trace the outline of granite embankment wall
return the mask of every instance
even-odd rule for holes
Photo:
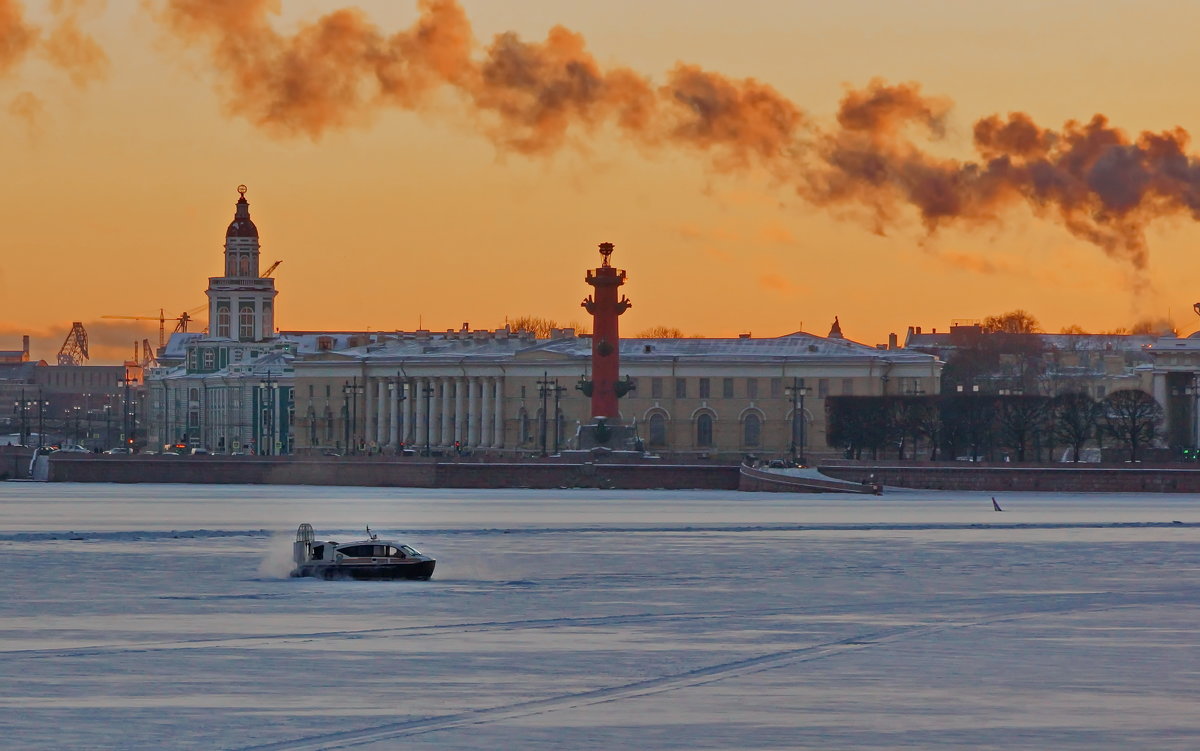
[[[540,488],[585,487],[640,489],[738,489],[738,467],[718,465],[611,464],[551,462],[473,463],[441,462],[414,459],[390,460],[382,458],[324,457],[213,457],[112,456],[79,454],[57,454],[50,457],[48,479],[53,482],[184,483],[291,484],[393,487],[487,488]]]
[[[924,489],[981,491],[1078,492],[1137,492],[1200,493],[1200,468],[1193,465],[1077,465],[1067,464],[1045,465],[991,465],[952,463],[921,463],[904,465],[866,462],[821,464],[821,472],[832,477],[857,482],[875,482],[887,486]]]

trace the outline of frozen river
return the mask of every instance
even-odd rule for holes
[[[0,482],[0,727],[6,747],[24,749],[488,749],[1200,749],[1200,497],[1174,495],[1003,495],[996,514],[988,494],[893,491],[881,497],[799,496],[715,492],[545,491],[455,491],[308,487],[79,485]],[[286,578],[292,538],[301,521],[336,539],[360,538],[363,527],[409,542],[440,561],[432,582],[331,582]]]

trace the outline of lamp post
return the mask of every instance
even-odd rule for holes
[[[548,397],[551,391],[551,386],[557,384],[548,378],[548,374],[545,370],[542,378],[536,382],[538,386],[540,395],[542,400],[541,419],[541,434],[540,439],[541,457],[545,457],[548,455],[547,448],[547,437]]]
[[[265,405],[260,409],[266,418],[266,446],[264,451],[260,441],[259,453],[263,455],[273,455],[275,451],[276,396],[278,388],[277,380],[273,379],[273,374],[269,369],[264,378],[258,383],[263,396],[260,404]],[[262,432],[260,419],[260,437]]]
[[[103,407],[105,422],[104,445],[112,449],[111,434],[111,404],[106,403]]]
[[[128,447],[132,447],[133,442],[130,429],[130,421],[129,417],[130,405],[130,393],[131,379],[127,377],[118,379],[117,384],[123,387],[122,412],[122,424],[121,435],[123,444]],[[166,410],[166,389],[164,384],[164,415]],[[165,432],[162,440],[166,440]]]
[[[793,464],[804,464],[805,427],[804,414],[804,397],[809,393],[809,389],[802,384],[802,379],[793,376],[793,384],[786,389],[792,398],[792,417],[790,451]]]
[[[44,447],[44,415],[46,407],[49,406],[48,400],[43,399],[41,390],[39,388],[38,397],[38,428],[39,432],[38,449]]]
[[[559,385],[556,378],[553,387],[554,399],[554,417],[555,435],[554,448],[555,454],[560,454],[561,432],[561,422],[560,400],[567,389]]]
[[[404,433],[400,428],[398,421],[402,412],[400,406],[407,398],[405,391],[405,385],[399,372],[394,379],[389,381],[388,388],[394,404],[391,421],[392,431],[396,436],[394,449],[398,455],[402,454],[402,446],[404,438]]]
[[[347,450],[350,453],[357,453],[357,446],[352,443],[356,436],[357,407],[358,395],[363,392],[363,387],[358,384],[356,375],[348,382],[344,383],[343,388],[344,399],[343,412]]]
[[[1193,450],[1200,449],[1200,376],[1193,376],[1193,381],[1191,385],[1184,387],[1184,392],[1192,397],[1192,426]]]
[[[422,393],[425,398],[425,426],[424,447],[423,456],[431,456],[431,425],[432,421],[431,406],[431,399],[435,390],[431,383],[431,379],[426,378],[422,389]]]
[[[25,445],[28,443],[30,430],[29,423],[29,410],[32,405],[30,401],[26,400],[24,389],[22,389],[18,401],[14,402],[14,410],[19,409],[20,415],[20,444]]]

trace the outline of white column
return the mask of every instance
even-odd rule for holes
[[[416,387],[417,382],[413,380],[406,380],[403,384],[405,391],[405,396],[403,412],[403,440],[407,443],[414,443],[416,433],[414,421],[413,417],[414,413],[415,401],[419,399],[418,391]]]
[[[481,385],[481,422],[480,445],[484,447],[489,447],[492,442],[492,430],[491,426],[493,425],[491,396],[492,397],[490,378],[485,377],[480,379]]]
[[[467,382],[465,378],[461,377],[455,379],[455,399],[454,410],[455,414],[454,437],[454,441],[462,444],[466,444],[466,418],[464,392]]]
[[[492,444],[495,448],[502,448],[504,440],[503,423],[503,377],[496,377],[494,381],[494,436]]]
[[[400,440],[398,415],[399,417],[399,402],[403,394],[403,383],[398,378],[391,383],[389,437],[388,446],[393,449],[397,448]]]
[[[448,377],[441,378],[442,396],[440,445],[445,446],[449,446],[452,442],[453,421],[452,408],[453,404],[451,397],[454,382],[452,378]]]
[[[475,447],[479,445],[480,428],[479,407],[479,401],[477,397],[477,392],[479,388],[478,378],[468,378],[467,385],[469,390],[468,397],[468,434],[467,445],[471,447]]]
[[[381,448],[385,443],[385,437],[387,434],[387,417],[386,408],[388,404],[387,393],[387,378],[379,378],[377,384],[376,414],[375,437],[374,439],[377,446]]]
[[[413,442],[423,448],[425,432],[427,428],[429,417],[425,392],[427,385],[427,380],[423,378],[415,379],[416,418],[414,428]]]
[[[430,446],[435,446],[439,445],[440,435],[440,412],[442,395],[440,388],[439,379],[435,378],[427,379],[428,385],[432,390],[429,398],[428,411],[428,441]],[[426,439],[423,435],[422,440]]]
[[[374,431],[373,427],[374,417],[373,411],[374,395],[372,391],[372,380],[364,375],[363,382],[363,388],[364,396],[363,409],[359,416],[362,441],[367,445],[368,449],[374,438]]]

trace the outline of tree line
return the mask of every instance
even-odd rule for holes
[[[1117,390],[1098,401],[1079,391],[1054,396],[953,392],[936,395],[894,396],[836,396],[827,398],[827,444],[843,448],[846,458],[951,459],[1030,461],[1053,460],[1056,452],[1068,450],[1067,455],[1078,461],[1089,442],[1101,448],[1107,445],[1123,448],[1133,462],[1160,436],[1164,410],[1151,395],[1136,389]]]

